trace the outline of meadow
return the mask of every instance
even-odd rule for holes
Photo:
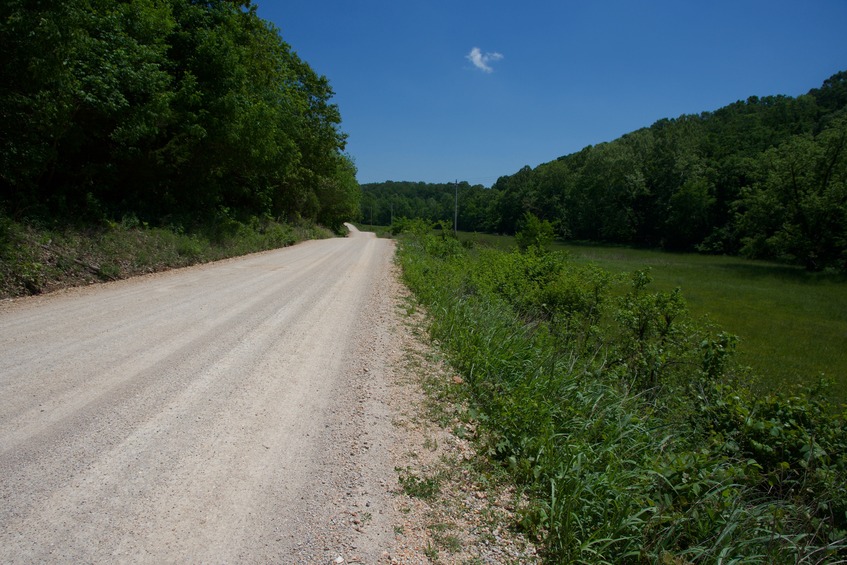
[[[670,252],[595,244],[557,242],[551,249],[567,252],[576,262],[595,265],[612,272],[631,272],[649,267],[654,289],[667,291],[680,287],[692,316],[708,319],[722,329],[739,337],[738,360],[751,368],[760,389],[771,390],[797,384],[813,384],[822,375],[833,381],[832,394],[836,402],[847,402],[847,276],[826,273],[810,273],[798,267],[732,257]],[[459,232],[460,239],[484,246],[506,249],[515,248],[514,237]]]

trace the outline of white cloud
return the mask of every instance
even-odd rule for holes
[[[488,64],[503,59],[503,55],[497,52],[484,53],[477,47],[473,47],[469,54],[465,57],[477,68],[487,73],[493,72],[493,68]]]

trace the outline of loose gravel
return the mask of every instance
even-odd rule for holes
[[[0,303],[0,563],[130,562],[135,563],[495,563],[535,561],[534,546],[507,529],[519,500],[515,494],[480,476],[472,443],[451,433],[461,408],[445,428],[433,422],[432,397],[422,391],[428,379],[457,379],[429,348],[393,261],[394,243],[352,229],[350,238],[308,242],[286,249],[144,277]],[[410,495],[398,478],[437,476],[439,492],[426,499]]]

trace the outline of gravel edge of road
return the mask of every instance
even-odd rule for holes
[[[402,355],[391,362],[391,404],[394,408],[394,424],[397,435],[393,455],[397,480],[394,490],[394,506],[403,522],[394,526],[394,541],[390,555],[382,555],[390,563],[460,563],[464,564],[497,563],[540,563],[539,550],[533,542],[515,528],[521,497],[505,479],[496,464],[479,452],[481,446],[474,422],[467,416],[467,407],[460,390],[464,385],[462,379],[449,365],[426,333],[427,315],[400,280],[399,266],[392,266],[392,282],[398,325],[396,329]]]

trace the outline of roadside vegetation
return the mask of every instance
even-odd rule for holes
[[[656,289],[646,271],[622,275],[544,249],[545,233],[523,233],[524,250],[508,252],[458,242],[447,228],[436,234],[428,222],[407,221],[400,257],[406,282],[430,313],[430,331],[462,375],[487,453],[506,468],[527,501],[520,510],[519,525],[541,539],[549,562],[588,563],[826,563],[847,559],[847,435],[844,416],[830,401],[827,382],[767,394],[757,393],[749,384],[756,379],[734,361],[736,337],[693,318],[680,291]]]
[[[253,2],[166,0],[160,2],[88,0],[34,3],[13,0],[0,4],[0,42],[2,46],[0,84],[0,293],[5,296],[37,293],[65,283],[105,280],[285,245],[313,234],[317,223],[339,233],[358,214],[360,193],[353,159],[345,153],[346,137],[328,79],[316,73],[282,38],[277,28],[259,17]]]
[[[733,257],[685,253],[584,242],[553,242],[548,248],[566,253],[575,263],[598,266],[614,273],[626,273],[648,268],[655,289],[665,291],[682,288],[690,314],[696,318],[707,318],[739,338],[737,357],[741,364],[750,366],[761,377],[755,386],[766,392],[797,383],[814,384],[822,374],[833,380],[832,394],[835,401],[847,402],[847,294],[847,275],[834,273],[810,273],[801,267]],[[459,238],[474,244],[509,251],[517,245],[514,237],[459,232]]]
[[[20,223],[0,217],[0,298],[38,294],[61,288],[119,279],[291,245],[301,240],[332,237],[334,232],[310,222],[287,224],[254,218],[246,222],[220,218],[206,226],[197,227],[190,231],[175,226],[153,227],[142,224],[134,216],[96,226],[45,226],[34,222]]]

